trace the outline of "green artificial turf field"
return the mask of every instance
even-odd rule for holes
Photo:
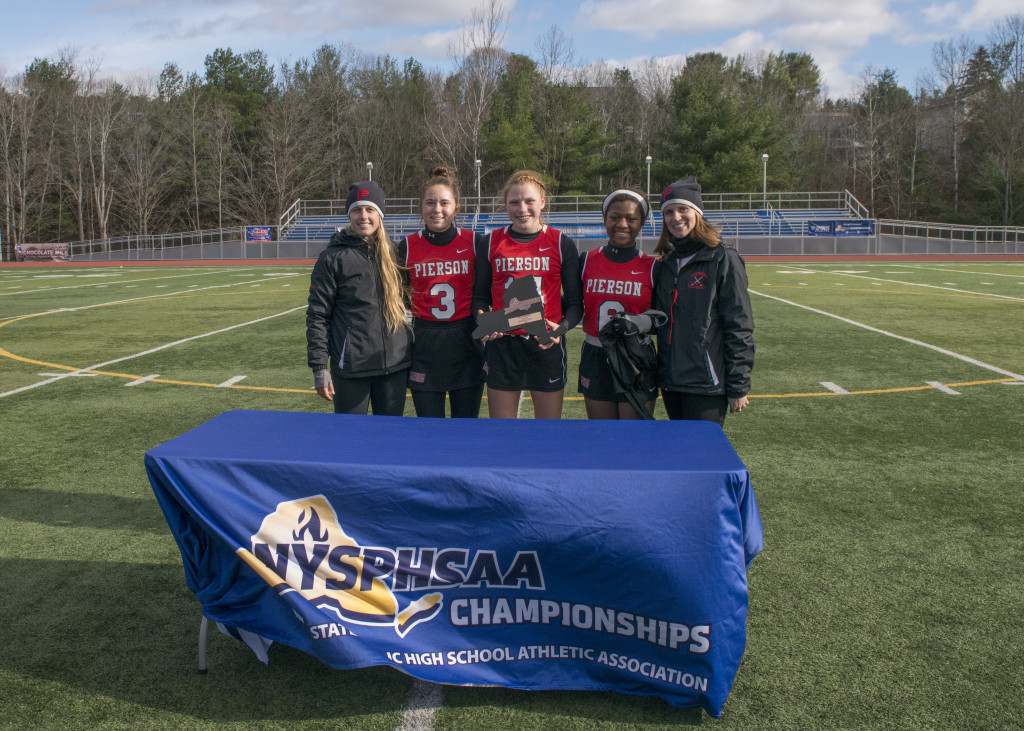
[[[906,262],[748,265],[757,348],[751,408],[726,420],[726,433],[750,471],[765,530],[765,549],[751,567],[748,648],[721,721],[695,710],[676,711],[660,701],[612,694],[445,687],[431,725],[437,729],[661,729],[703,725],[718,728],[893,728],[973,729],[1024,728],[1024,417],[1024,263]],[[0,617],[0,728],[396,729],[402,724],[414,681],[391,668],[337,672],[290,648],[275,645],[264,668],[243,645],[216,632],[210,636],[208,676],[195,673],[199,604],[185,586],[179,552],[148,486],[143,453],[229,409],[328,411],[331,405],[316,399],[305,360],[304,313],[308,266],[185,267],[0,268]],[[565,418],[585,417],[573,387],[566,392]],[[578,330],[570,334],[570,379],[582,337]]]

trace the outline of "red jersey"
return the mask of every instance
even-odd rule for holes
[[[650,308],[652,299],[653,269],[656,258],[645,255],[642,251],[627,263],[616,263],[606,258],[603,247],[587,253],[582,273],[584,315],[582,323],[585,334],[597,337],[601,328],[614,312],[625,312],[631,314],[641,314]]]
[[[459,229],[453,242],[442,246],[437,246],[425,240],[420,232],[408,235],[406,241],[406,266],[408,270],[412,311],[415,318],[432,321],[451,321],[469,317],[471,313],[471,302],[475,273],[474,235],[472,231]]]
[[[488,257],[492,272],[491,303],[492,311],[504,308],[504,292],[512,280],[532,275],[537,281],[537,286],[543,300],[546,319],[558,324],[562,320],[561,245],[561,232],[545,225],[536,238],[529,243],[518,243],[509,234],[509,227],[493,230],[489,236]],[[510,334],[525,334],[524,330],[512,330]]]

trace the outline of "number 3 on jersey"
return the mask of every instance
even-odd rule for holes
[[[439,320],[448,320],[452,318],[456,312],[455,295],[455,290],[449,283],[443,282],[437,282],[429,289],[429,294],[434,297],[439,297],[439,303],[440,307],[432,307],[430,311],[433,317]]]

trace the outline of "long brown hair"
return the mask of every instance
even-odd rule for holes
[[[722,244],[722,237],[719,228],[707,221],[701,212],[695,211],[697,215],[696,225],[689,235],[695,240],[704,245],[713,248]],[[672,252],[674,248],[670,240],[670,235],[667,227],[663,222],[661,234],[653,253],[658,256],[663,256]]]

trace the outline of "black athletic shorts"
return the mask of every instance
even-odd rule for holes
[[[482,349],[479,343],[473,339],[471,334],[474,328],[472,317],[451,323],[438,323],[416,319],[414,323],[414,339],[408,385],[410,390],[445,392],[475,386],[483,381],[483,367]]]
[[[567,381],[564,335],[560,342],[545,350],[541,350],[536,338],[516,335],[506,335],[485,344],[484,362],[485,380],[488,386],[497,390],[510,391],[530,390],[541,392],[553,392],[563,390]]]
[[[584,342],[579,367],[578,392],[592,400],[622,403],[628,401],[623,393],[617,393],[614,380],[604,348],[595,345],[589,342]],[[645,401],[653,401],[657,399],[657,387],[652,387]]]

